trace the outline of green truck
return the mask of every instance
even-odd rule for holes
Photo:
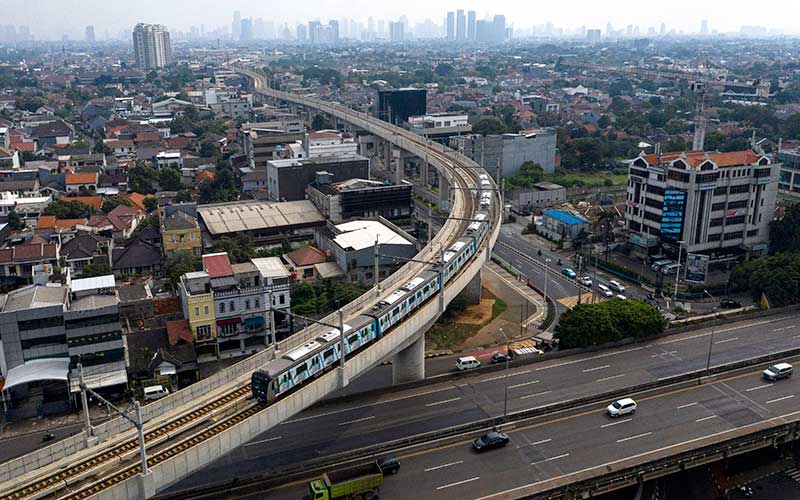
[[[384,477],[381,469],[377,462],[365,464],[323,474],[321,478],[309,481],[309,495],[305,496],[304,500],[378,500],[378,492],[384,481]]]

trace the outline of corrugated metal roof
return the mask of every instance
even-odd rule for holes
[[[198,213],[211,234],[216,235],[289,226],[294,225],[314,223],[322,223],[325,219],[312,202],[305,200],[276,203],[259,201],[253,202],[241,202],[202,206],[198,207]]]
[[[104,288],[115,288],[115,279],[113,275],[106,275],[104,276],[99,276],[72,280],[71,285],[71,290],[74,292],[78,292],[90,290],[94,290]]]
[[[404,237],[387,226],[377,221],[369,220],[358,220],[339,224],[335,226],[337,230],[342,231],[342,233],[334,237],[334,242],[342,248],[346,249],[351,248],[355,250],[360,250],[366,248],[370,248],[374,246],[377,238],[379,244],[405,245],[411,245],[415,244]]]
[[[587,220],[567,212],[559,210],[545,210],[543,215],[550,217],[568,225],[573,225],[581,223],[588,223]]]

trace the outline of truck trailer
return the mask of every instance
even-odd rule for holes
[[[330,472],[323,474],[321,478],[309,481],[309,495],[305,496],[305,500],[378,500],[379,487],[383,484],[384,478],[383,473],[376,461],[370,463]]]

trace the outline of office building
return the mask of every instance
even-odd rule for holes
[[[400,43],[404,41],[404,24],[401,22],[390,22],[389,26],[390,34],[390,41],[393,43]]]
[[[161,25],[154,25],[139,23],[134,29],[133,36],[134,52],[137,65],[140,69],[155,69],[164,67],[172,62],[172,52],[169,33],[165,27]]]
[[[374,115],[381,120],[397,125],[405,124],[411,116],[425,115],[427,106],[427,93],[425,89],[407,88],[401,89],[378,90],[374,100]]]
[[[471,10],[467,14],[467,41],[476,41],[476,12]]]
[[[252,18],[241,19],[241,25],[239,35],[239,40],[243,42],[247,42],[252,41],[254,36],[253,29],[253,22]]]
[[[588,29],[586,33],[586,38],[587,42],[592,43],[599,43],[601,40],[601,30],[599,29]]]
[[[233,40],[239,40],[241,31],[241,14],[238,10],[233,12],[233,19],[231,27],[231,33]]]
[[[253,169],[266,169],[268,162],[275,159],[288,157],[288,145],[304,139],[305,135],[302,131],[290,132],[286,130],[285,123],[278,120],[272,122],[260,123],[248,123],[241,126],[241,134],[245,152],[248,157],[250,165]],[[290,118],[289,126],[293,123]]]
[[[299,24],[296,28],[296,38],[299,43],[305,43],[308,38],[308,30],[305,24]]]
[[[329,180],[329,176],[321,175],[308,188],[308,197],[326,218],[335,223],[354,218],[382,217],[389,220],[407,218],[413,215],[412,184],[405,180],[399,185],[392,185],[377,181],[361,179],[350,179],[332,184]]]
[[[285,159],[269,161],[267,165],[267,186],[270,201],[296,201],[306,199],[306,187],[316,180],[318,172],[325,172],[330,174],[332,183],[354,178],[369,178],[369,159],[360,155],[351,153],[342,155],[299,159]]]
[[[476,22],[476,40],[480,42],[491,43],[501,43],[505,41],[506,37],[506,20],[504,15],[497,15],[491,20],[481,20]]]
[[[115,288],[115,281],[112,275],[71,280],[68,273],[65,284],[30,285],[0,296],[0,329],[3,333],[0,352],[0,369],[5,380],[3,392],[7,407],[23,406],[32,399],[44,405],[61,401],[68,401],[73,393],[79,392],[78,362],[83,366],[85,383],[95,390],[115,387],[124,389],[127,382],[126,361],[119,314],[119,300]]]
[[[524,162],[533,162],[539,164],[546,173],[551,173],[555,170],[556,149],[556,133],[554,129],[540,129],[526,131],[516,134],[488,135],[484,136],[475,134],[451,137],[449,146],[478,163],[497,179],[514,175]]]
[[[463,10],[459,9],[456,14],[456,41],[466,41],[466,17]]]
[[[470,134],[472,130],[472,127],[468,120],[469,115],[465,113],[436,113],[410,117],[408,121],[409,126],[412,131],[422,136],[445,145],[449,143],[450,137],[461,135]]]
[[[777,155],[777,159],[781,166],[780,168],[779,187],[780,191],[786,194],[800,197],[800,149],[781,149]]]
[[[447,31],[446,39],[449,41],[455,41],[456,37],[456,25],[455,12],[448,12],[446,22],[446,33]]]
[[[90,44],[95,43],[95,33],[94,26],[90,25],[85,27],[85,31],[84,38],[85,42],[90,43]]]
[[[185,320],[188,320],[200,361],[211,361],[215,359],[245,355],[262,349],[273,342],[272,335],[288,328],[288,313],[291,303],[289,284],[289,273],[278,258],[258,258],[241,264],[231,264],[227,253],[207,254],[202,257],[203,271],[184,273],[178,285],[178,294]]]
[[[669,254],[676,255],[681,244],[684,256],[688,253],[706,255],[711,262],[754,257],[766,254],[769,238],[769,225],[774,216],[778,186],[779,164],[773,164],[766,155],[749,150],[723,153],[698,151],[644,154],[630,162],[625,218],[631,244],[640,254],[655,254],[660,248]]]

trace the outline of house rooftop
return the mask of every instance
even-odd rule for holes
[[[699,166],[707,160],[711,160],[718,168],[732,167],[746,165],[752,165],[758,162],[761,157],[751,150],[736,151],[730,152],[708,152],[701,150],[669,152],[657,154],[653,153],[642,156],[649,166],[665,166],[679,159],[683,159],[688,165],[694,168]]]

